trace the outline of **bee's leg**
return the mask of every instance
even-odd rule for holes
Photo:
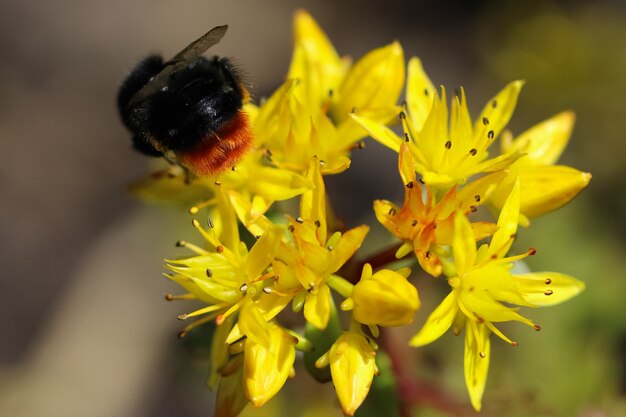
[[[148,156],[157,157],[163,156],[162,152],[154,148],[151,143],[139,135],[134,135],[132,139],[132,145],[135,150]]]

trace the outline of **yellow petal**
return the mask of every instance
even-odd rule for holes
[[[488,256],[495,255],[499,257],[505,256],[513,242],[518,225],[520,201],[520,183],[517,179],[503,207],[497,222],[498,229],[494,234],[490,243],[488,252]]]
[[[301,198],[300,209],[301,217],[304,219],[317,222],[318,241],[325,243],[327,238],[326,207],[326,202],[325,185],[320,170],[320,160],[315,156],[311,161],[306,177],[313,185],[312,189],[304,193]]]
[[[404,82],[405,75],[403,49],[397,41],[391,44],[371,51],[354,64],[347,74],[339,90],[338,101],[333,109],[333,113],[338,121],[344,120],[355,109],[360,113],[366,114],[370,111],[395,105],[400,95]]]
[[[258,167],[254,172],[254,176],[250,180],[249,188],[251,192],[263,196],[272,201],[283,200],[289,199],[302,193],[312,188],[311,182],[301,175],[297,173],[284,169],[280,169],[271,167]]]
[[[365,117],[352,113],[351,117],[363,127],[367,130],[370,135],[381,144],[399,153],[400,146],[404,141],[399,137],[389,128],[383,124]]]
[[[405,143],[403,143],[400,148],[399,157],[398,168],[404,185],[407,186],[407,184],[411,183],[415,186],[420,186],[416,182],[416,175],[415,170],[414,163],[409,146]]]
[[[479,117],[475,123],[474,129],[475,135],[480,135],[484,139],[483,133],[493,129],[494,132],[493,137],[497,137],[502,130],[508,123],[516,107],[518,97],[524,82],[519,80],[510,83],[487,103]]]
[[[558,166],[540,166],[520,172],[519,177],[521,185],[521,206],[520,210],[527,216],[532,217],[536,217],[555,210],[566,204],[579,194],[588,184],[591,179],[591,174],[579,171],[571,167],[556,165]]]
[[[269,345],[261,344],[249,339],[246,341],[244,355],[244,390],[246,395],[255,407],[260,407],[268,401],[282,388],[288,377],[295,361],[295,345],[298,340],[289,335],[276,324],[269,324]]]
[[[573,127],[575,119],[574,113],[567,111],[556,115],[549,119],[532,127],[520,135],[513,141],[509,144],[503,143],[503,153],[511,153],[517,151],[527,153],[529,159],[533,164],[546,165],[551,165],[556,163],[568,143]]]
[[[513,278],[519,290],[526,301],[536,306],[548,306],[555,305],[568,300],[583,291],[585,287],[584,283],[568,275],[554,272],[538,272],[518,275],[514,275]]]
[[[178,167],[170,167],[151,174],[147,177],[139,180],[129,186],[129,190],[134,194],[143,199],[150,201],[162,203],[178,203],[190,206],[199,202],[210,200],[213,191],[200,181],[186,182],[184,172]]]
[[[469,319],[466,326],[464,360],[465,379],[472,405],[476,411],[480,411],[482,404],[482,398],[486,382],[490,358],[490,333],[487,327],[483,324],[477,324]]]
[[[425,345],[432,342],[437,339],[449,329],[453,322],[458,309],[458,302],[457,304],[458,295],[458,291],[452,291],[430,315],[422,328],[410,341],[410,345],[417,347]]]
[[[307,294],[304,309],[304,315],[306,320],[317,328],[320,329],[325,329],[329,320],[331,308],[331,297],[330,288],[325,284],[321,284],[318,289]]]
[[[433,101],[433,97],[437,94],[436,90],[431,81],[424,71],[420,59],[416,57],[412,57],[409,62],[407,80],[406,97],[408,110],[412,125],[416,128],[418,132],[422,130],[422,127],[430,111]]]
[[[253,340],[254,342],[262,345],[268,347],[271,342],[269,332],[268,324],[261,311],[249,297],[244,297],[240,311],[238,325],[242,333],[248,337],[248,340]]]
[[[360,247],[367,234],[369,231],[369,227],[365,225],[361,225],[350,230],[343,234],[338,244],[331,251],[332,258],[327,268],[327,273],[334,273],[349,260]]]
[[[255,243],[247,257],[247,262],[246,260],[248,279],[253,280],[262,274],[262,272],[266,269],[273,259],[281,241],[282,233],[282,228],[275,226],[263,234]]]
[[[473,231],[469,222],[465,215],[461,212],[457,212],[454,221],[454,237],[452,246],[456,271],[459,276],[463,275],[474,263],[476,258],[476,242]]]
[[[531,321],[517,313],[514,309],[508,307],[493,299],[491,295],[486,291],[477,289],[473,291],[461,291],[459,302],[463,304],[467,310],[473,313],[474,317],[469,317],[474,320],[479,318],[491,322],[519,321],[530,326],[534,325]]]
[[[210,370],[207,385],[211,388],[216,388],[221,374],[219,372],[221,367],[225,365],[229,358],[228,349],[228,344],[226,343],[226,339],[232,328],[233,324],[233,317],[229,317],[216,328],[211,341],[210,366]]]
[[[349,416],[353,416],[368,394],[376,370],[375,359],[375,352],[369,344],[364,336],[354,333],[346,333],[339,337],[329,352],[329,356],[332,379],[335,386],[338,398],[344,413]]]

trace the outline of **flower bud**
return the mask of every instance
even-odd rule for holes
[[[354,302],[353,316],[358,322],[369,325],[394,326],[406,325],[412,322],[414,314],[419,307],[420,303],[416,288],[408,282],[406,277],[397,272],[385,269],[371,275],[371,267],[366,265],[361,281],[355,285],[352,295]]]

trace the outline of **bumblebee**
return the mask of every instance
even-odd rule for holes
[[[201,55],[221,40],[228,27],[224,25],[215,27],[185,48],[168,61],[157,55],[152,55],[139,62],[122,84],[118,93],[117,102],[122,121],[132,134],[133,148],[146,155],[165,158],[180,165],[188,171],[199,176],[213,176],[234,166],[252,146],[252,135],[248,118],[242,106],[249,95],[242,83],[239,74],[228,59],[215,56],[209,60]]]

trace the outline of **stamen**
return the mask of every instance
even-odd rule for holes
[[[190,331],[198,327],[203,324],[207,323],[213,320],[216,316],[217,315],[214,314],[198,319],[186,326],[183,330],[178,333],[178,337],[181,338],[185,337],[189,332]]]
[[[421,178],[417,180],[423,185],[427,184],[425,182],[425,181]]]
[[[529,256],[532,256],[536,254],[536,249],[534,248],[529,248],[527,253],[528,253]]]
[[[477,207],[474,205],[470,205],[470,207],[469,207],[471,212],[474,213],[477,211]]]
[[[218,180],[217,179],[214,183],[214,185],[219,186],[221,186],[221,182]]]
[[[412,189],[414,185],[412,181],[408,182],[405,186],[406,186],[406,188]]]
[[[403,111],[402,110],[399,114],[400,121],[401,120],[407,119],[406,118],[406,113]]]
[[[413,227],[417,225],[418,223],[418,221],[414,219],[411,224],[412,227],[413,225]]]
[[[186,248],[199,255],[204,255],[208,254],[208,252],[201,248],[193,244],[183,240],[180,240],[176,242],[176,246],[178,247],[182,247]]]
[[[174,294],[167,293],[164,297],[166,301],[185,300],[192,300],[197,299],[195,295],[189,293],[177,295],[172,295]]]
[[[225,320],[227,318],[239,309],[241,301],[239,301],[239,302],[230,307],[225,313],[221,314],[216,317],[216,323],[218,326],[222,324]]]
[[[272,288],[270,287],[265,287],[261,290],[266,294],[271,294],[272,292]]]
[[[295,221],[301,224],[304,223],[304,219],[303,221],[302,217],[298,216],[295,220],[297,220]]]
[[[429,96],[429,91],[426,87],[424,90],[424,94],[427,96]]]
[[[474,200],[477,202],[480,202],[481,200],[481,198],[479,194],[478,194],[474,196]]]
[[[321,227],[321,223],[320,220],[315,220],[314,224],[315,224],[316,227]]]
[[[211,305],[195,311],[186,314],[182,314],[177,317],[180,320],[185,320],[191,317],[193,317],[217,311],[222,309],[227,305],[223,304],[218,304],[214,305]]]
[[[271,271],[254,279],[252,282],[253,283],[259,282],[265,280],[269,278],[275,277],[276,275],[274,271]]]
[[[210,278],[213,276],[212,270],[208,268],[207,268],[205,272],[207,277]]]
[[[533,326],[534,330],[539,331],[541,330],[541,326],[537,324],[536,324]]]
[[[288,228],[288,229],[290,232],[294,232],[295,231],[295,227],[293,225],[289,225]]]
[[[487,135],[489,139],[493,139],[495,137],[495,133],[494,130],[490,130]]]
[[[392,208],[389,209],[388,214],[392,216],[395,216],[397,213],[396,209],[392,207]]]
[[[488,125],[490,124],[488,123],[490,123],[488,118],[487,117],[483,117],[482,121],[485,126]]]
[[[485,358],[486,357],[486,353],[481,351],[480,353],[479,351],[479,355],[481,358]]]
[[[207,226],[212,229],[214,228],[214,224],[212,219],[213,218],[209,217],[207,219]]]
[[[450,148],[451,150],[452,143],[449,139],[445,144],[445,148],[449,150]]]
[[[543,282],[547,285],[550,285],[552,282],[553,281],[549,278],[545,278],[547,279]]]
[[[471,148],[469,152],[471,156],[475,156],[477,153],[477,149],[475,148]]]
[[[218,245],[216,248],[216,251],[221,254],[222,253],[224,252],[224,247],[222,245]]]
[[[248,289],[248,285],[247,283],[243,283],[240,287],[239,290],[243,293],[245,293]]]
[[[551,290],[548,290],[544,291],[544,294],[547,296],[549,296],[553,294],[553,291]]]
[[[211,199],[193,206],[188,209],[188,213],[193,215],[198,213],[200,209],[215,204],[216,200],[217,199]]]
[[[410,138],[408,133],[405,132],[404,134],[405,136],[405,142],[410,142]]]
[[[214,241],[214,239],[207,231],[202,228],[200,222],[196,219],[192,219],[192,223],[193,227],[197,229],[207,241],[212,242]]]
[[[513,341],[503,334],[492,322],[486,321],[485,324],[491,331],[503,340],[512,346],[518,346],[518,343]]]

